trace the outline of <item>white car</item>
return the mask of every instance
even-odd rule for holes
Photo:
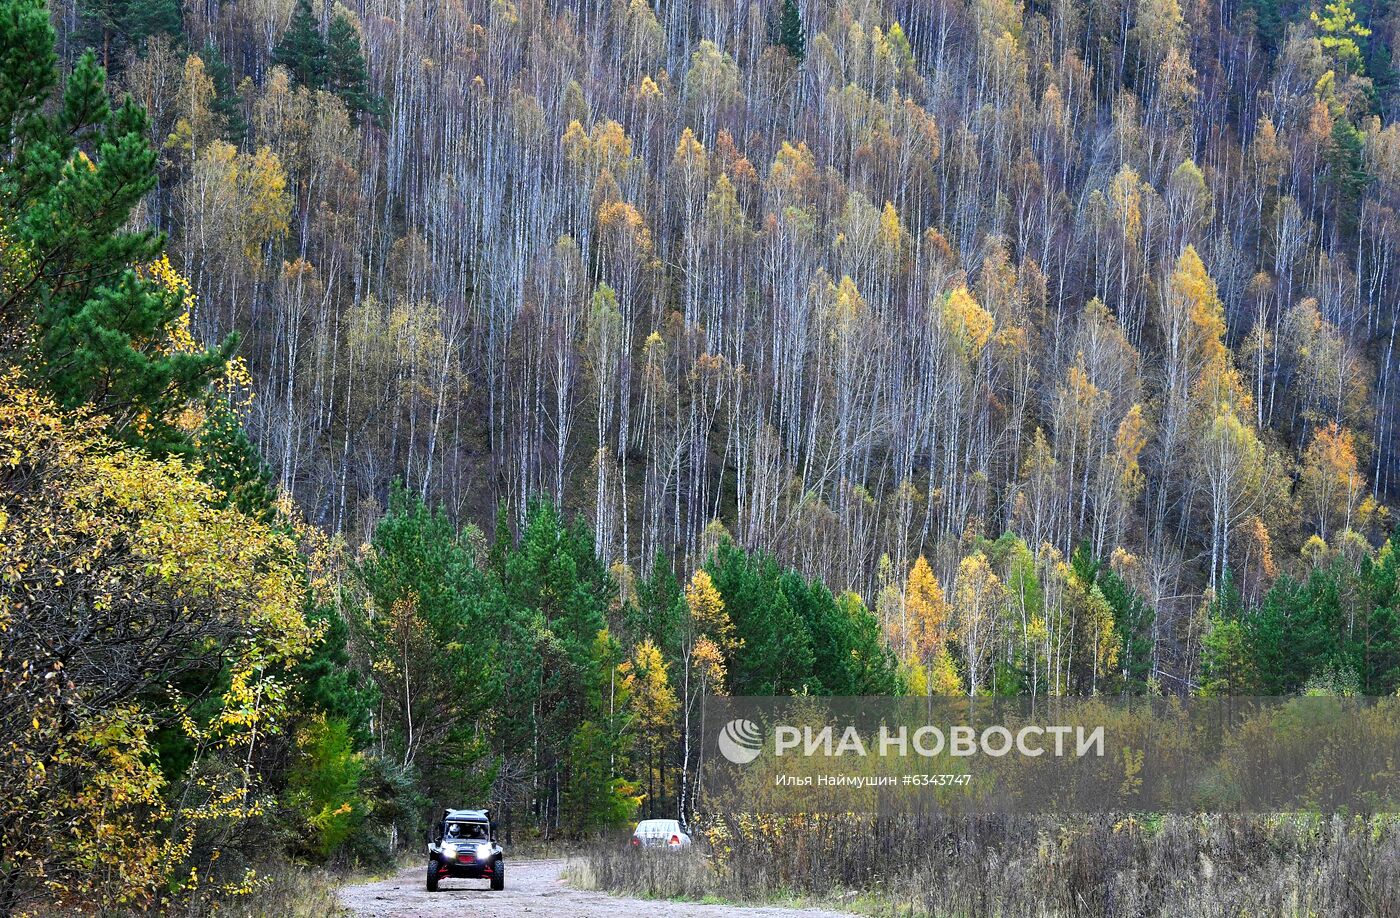
[[[679,850],[687,848],[691,845],[691,839],[676,819],[649,819],[639,822],[631,838],[631,847],[638,850],[656,848]]]

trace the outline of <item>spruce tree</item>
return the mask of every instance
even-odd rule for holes
[[[345,102],[353,118],[358,121],[362,114],[374,115],[378,113],[378,101],[369,93],[367,69],[358,32],[348,17],[338,12],[332,20],[328,30],[327,43],[327,89],[335,94]]]
[[[734,695],[783,695],[821,690],[813,678],[814,655],[811,635],[799,609],[794,609],[792,600],[800,595],[791,579],[786,591],[781,583],[782,571],[772,557],[761,553],[750,555],[726,537],[722,539],[705,567],[723,598],[725,608],[732,620],[739,643],[731,659],[727,659],[729,687]]]
[[[1336,206],[1340,226],[1347,235],[1354,235],[1359,218],[1361,197],[1370,181],[1366,171],[1365,150],[1365,135],[1343,115],[1335,119],[1331,135],[1332,143],[1327,159],[1330,170],[1330,180],[1336,192]]]
[[[106,70],[115,73],[129,49],[143,54],[149,37],[162,35],[175,47],[184,43],[183,15],[180,0],[79,0],[75,36],[79,43],[93,47]]]
[[[1115,627],[1122,641],[1119,657],[1119,668],[1123,681],[1122,688],[1132,693],[1141,693],[1147,690],[1152,673],[1152,627],[1156,612],[1143,598],[1106,564],[1099,567],[1097,584],[1113,612]]]
[[[307,621],[322,629],[322,638],[309,656],[297,664],[292,673],[300,711],[319,714],[345,725],[356,749],[366,748],[370,740],[370,723],[377,694],[374,686],[362,678],[360,673],[351,666],[348,625],[333,604],[311,605],[306,614]]]
[[[801,17],[796,0],[782,0],[779,16],[778,31],[778,44],[782,47],[800,64],[805,58],[805,42]]]
[[[1393,695],[1400,684],[1400,564],[1393,541],[1388,541],[1377,553],[1375,557],[1364,562],[1361,577],[1370,611],[1363,623],[1363,635],[1358,648],[1359,666],[1363,679],[1363,693],[1367,695]]]
[[[274,513],[275,494],[270,470],[257,449],[248,438],[238,414],[221,395],[211,393],[206,402],[206,415],[199,439],[198,450],[202,465],[201,477],[224,497],[222,503],[261,521],[270,521]]]
[[[233,81],[232,72],[217,47],[211,41],[200,52],[207,73],[214,85],[215,95],[212,108],[222,122],[222,134],[224,139],[235,146],[241,146],[247,134],[247,125]]]
[[[140,53],[144,51],[147,39],[152,36],[164,36],[174,45],[182,45],[184,40],[184,26],[180,0],[127,0],[123,24],[123,33],[126,41]]]
[[[376,659],[393,659],[394,667],[372,671],[386,705],[379,719],[387,747],[402,759],[412,743],[425,788],[442,799],[465,793],[481,793],[479,782],[491,779],[477,762],[485,752],[477,723],[498,700],[502,675],[520,660],[498,660],[496,631],[487,626],[490,592],[473,559],[470,543],[441,509],[431,509],[396,482],[390,491],[388,513],[377,523],[371,543],[373,549],[354,570],[363,596],[344,607],[358,638]],[[434,725],[428,737],[414,736],[413,729],[428,717]],[[393,688],[406,682],[416,687],[409,698]],[[395,649],[409,636],[411,647],[402,653]]]
[[[68,409],[88,404],[109,418],[115,432],[159,452],[182,447],[187,440],[172,422],[176,410],[198,396],[225,363],[237,340],[231,337],[218,350],[186,352],[168,347],[168,331],[186,308],[184,289],[157,282],[141,270],[163,254],[164,235],[148,229],[129,230],[132,213],[156,182],[157,152],[150,147],[147,114],[129,98],[114,109],[109,102],[104,72],[90,51],[79,59],[60,93],[55,66],[54,35],[43,0],[0,1],[0,46],[6,49],[0,80],[0,213],[4,269],[0,290],[0,322],[9,332],[11,354]]]
[[[273,51],[273,62],[287,69],[295,81],[313,90],[322,89],[325,85],[327,70],[327,50],[326,43],[321,34],[309,0],[298,0],[288,28]]]

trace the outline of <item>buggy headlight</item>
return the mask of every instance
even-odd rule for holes
[[[476,852],[478,859],[484,860],[489,858],[491,854],[491,847],[489,843],[481,843],[477,845]]]
[[[457,845],[449,843],[443,846],[443,855],[449,859],[455,859],[457,855]]]

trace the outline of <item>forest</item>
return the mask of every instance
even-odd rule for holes
[[[418,843],[435,807],[490,803],[512,840],[592,837],[648,815],[704,822],[696,800],[693,720],[711,695],[1393,695],[1400,691],[1400,591],[1390,503],[1400,491],[1398,328],[1400,244],[1400,9],[1379,0],[489,0],[0,0],[0,619],[0,916],[43,907],[197,913],[268,889],[268,864],[383,866]]]

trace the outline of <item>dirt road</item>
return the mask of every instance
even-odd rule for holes
[[[648,918],[836,918],[850,918],[849,914],[813,909],[791,909],[779,907],[740,907],[619,898],[600,893],[574,889],[563,882],[564,860],[512,861],[507,869],[506,890],[490,892],[485,881],[445,880],[438,893],[426,893],[421,867],[406,870],[385,881],[342,888],[340,900],[353,915],[377,918],[406,918],[410,916],[453,916],[457,918],[512,918],[523,915],[535,918],[616,918],[621,915],[644,915]]]

